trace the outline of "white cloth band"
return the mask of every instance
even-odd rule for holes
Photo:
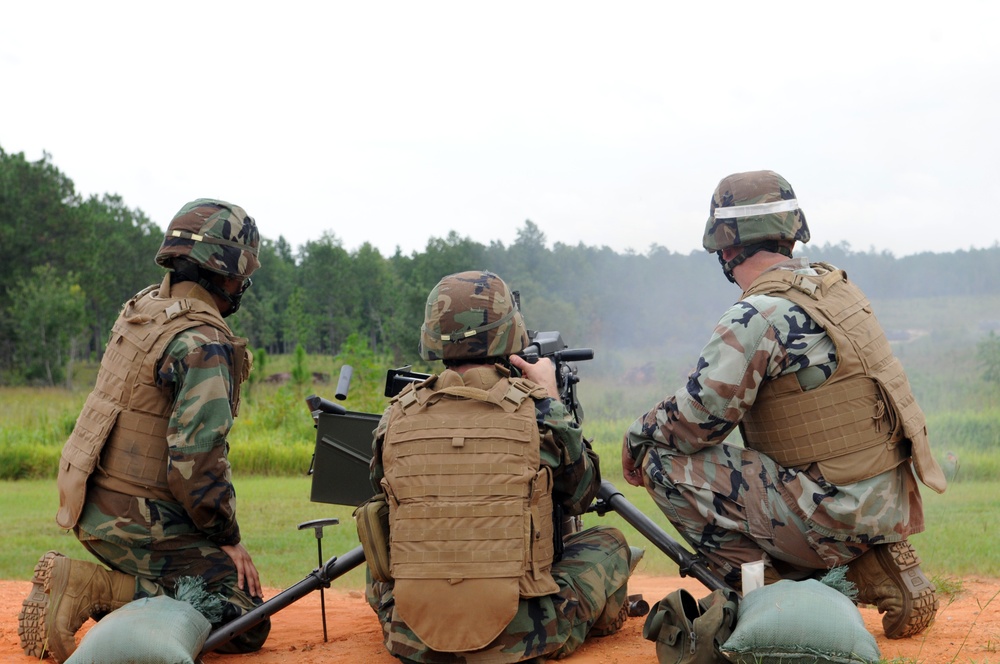
[[[726,219],[739,218],[784,212],[790,212],[798,209],[797,199],[788,199],[775,202],[741,206],[721,207],[717,207],[714,212],[714,219]]]

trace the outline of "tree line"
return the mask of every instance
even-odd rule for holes
[[[235,332],[249,338],[250,346],[274,354],[292,353],[299,345],[311,354],[335,355],[351,335],[359,335],[375,353],[389,355],[400,364],[414,362],[426,295],[443,275],[463,270],[488,269],[502,276],[520,295],[528,326],[537,330],[560,330],[568,344],[617,351],[663,351],[697,353],[723,309],[740,295],[723,277],[715,258],[703,252],[680,253],[654,242],[645,253],[616,252],[606,247],[550,243],[537,225],[525,220],[512,244],[476,242],[453,231],[442,237],[430,237],[423,251],[385,256],[369,243],[350,250],[331,231],[294,249],[282,236],[272,240],[262,222],[261,264],[239,313],[231,319]],[[74,363],[99,359],[113,322],[124,302],[140,289],[161,279],[164,272],[153,261],[164,230],[116,195],[82,197],[46,153],[38,162],[0,150],[0,243],[5,258],[0,263],[0,384],[59,384],[71,377]],[[993,294],[1000,290],[1000,247],[943,254],[928,253],[896,259],[890,252],[853,252],[848,244],[808,247],[807,256],[846,268],[873,299]]]

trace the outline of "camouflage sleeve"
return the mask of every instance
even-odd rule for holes
[[[633,458],[639,459],[646,448],[656,445],[666,446],[688,454],[723,441],[736,426],[753,403],[763,380],[780,374],[788,365],[788,354],[774,325],[749,302],[741,301],[732,306],[720,320],[686,384],[633,423],[624,437]]]
[[[553,498],[570,516],[582,514],[594,500],[600,487],[601,480],[598,457],[584,442],[582,430],[559,400],[549,398],[536,401],[536,414],[541,440],[541,461],[552,469],[554,481]]]
[[[182,505],[195,526],[217,545],[232,545],[240,542],[240,534],[235,512],[235,491],[231,480],[227,436],[234,422],[231,409],[232,393],[233,348],[217,330],[208,326],[200,326],[181,333],[171,341],[161,361],[158,373],[158,384],[173,387],[174,401],[167,432],[168,452],[168,481],[172,494]]]

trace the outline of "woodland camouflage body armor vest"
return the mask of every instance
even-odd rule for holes
[[[499,367],[486,366],[459,373],[449,370],[401,393],[392,404],[382,451],[384,474],[382,482],[389,505],[391,567],[395,601],[400,617],[429,648],[443,652],[474,651],[487,645],[514,619],[520,597],[544,596],[559,591],[550,571],[554,555],[551,470],[540,463],[540,443],[534,399],[546,397],[544,390],[532,382],[498,373]]]
[[[56,521],[63,528],[75,527],[85,501],[88,479],[99,486],[130,495],[174,501],[167,483],[167,431],[174,400],[169,390],[155,384],[158,364],[168,344],[183,330],[206,324],[219,331],[220,340],[234,347],[233,395],[232,413],[238,415],[240,385],[249,373],[252,361],[246,349],[246,340],[233,335],[211,298],[202,288],[188,281],[171,286],[169,272],[161,284],[148,287],[127,302],[113,327],[94,389],[88,397],[73,430],[62,451],[57,482],[61,499]]]
[[[835,484],[848,484],[878,475],[912,458],[920,479],[934,491],[943,492],[946,486],[944,475],[930,451],[924,415],[915,399],[902,366],[893,353],[864,293],[847,279],[846,273],[822,262],[811,265],[819,273],[818,277],[781,269],[768,271],[756,279],[742,297],[764,293],[790,300],[801,307],[826,332],[836,347],[837,368],[823,384],[809,391],[803,391],[794,372],[766,382],[740,426],[747,446],[771,457],[787,468],[817,463],[825,479]]]

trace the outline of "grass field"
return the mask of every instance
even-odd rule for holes
[[[342,524],[327,528],[322,541],[324,557],[347,551],[358,545],[350,508],[309,502],[311,477],[307,476],[316,433],[303,398],[312,391],[331,399],[333,385],[277,386],[256,383],[245,396],[242,414],[230,437],[242,532],[267,585],[285,588],[310,572],[318,562],[314,530],[297,530],[299,522],[335,516]],[[59,453],[86,396],[86,389],[74,390],[0,387],[0,513],[4,517],[5,537],[0,552],[0,579],[27,579],[38,556],[52,547],[73,556],[88,557],[74,537],[58,529],[53,519],[58,502],[54,479]],[[913,538],[929,573],[940,578],[970,575],[1000,577],[1000,537],[995,516],[1000,510],[1000,456],[995,451],[1000,443],[1000,412],[997,408],[971,408],[967,410],[930,413],[927,421],[934,449],[951,483],[945,495],[923,491],[928,531]],[[620,439],[630,419],[600,419],[600,409],[589,409],[584,429],[601,456],[603,476],[616,484],[623,494],[675,538],[676,534],[643,490],[631,488],[620,477]],[[384,369],[356,369],[349,409],[376,413],[385,401],[380,392]],[[583,404],[622,399],[625,411],[638,412],[634,396],[595,381],[588,384]],[[676,574],[676,566],[663,554],[651,550],[642,564],[644,571],[656,574]],[[587,524],[602,522],[619,526],[633,543],[645,541],[615,514],[602,517],[592,514],[584,518]],[[364,582],[358,569],[334,584],[356,588]],[[337,374],[331,359],[325,357],[323,366],[309,368]],[[271,366],[276,372],[287,368],[280,359]],[[651,405],[646,394],[643,407]]]
[[[329,385],[282,386],[256,385],[243,401],[240,417],[230,435],[232,446],[231,461],[238,476],[253,475],[294,476],[306,472],[313,452],[316,432],[305,401],[307,395],[314,392],[331,399],[334,388]],[[57,389],[0,387],[0,480],[55,478],[61,449],[86,397],[86,392]],[[928,427],[934,452],[949,478],[955,476],[972,481],[1000,480],[1000,455],[995,452],[1000,444],[1000,407],[970,409],[928,414]],[[616,446],[631,419],[599,417],[588,408],[585,433],[600,443],[609,442]],[[624,410],[638,413],[653,404],[648,400],[642,401],[634,395],[623,397],[620,390],[604,385],[605,389],[587,396],[597,402],[622,398],[631,405]],[[379,413],[386,400],[369,386],[367,394],[358,394],[345,404],[350,410]]]
[[[324,558],[351,550],[358,544],[350,508],[309,502],[311,478],[304,477],[246,477],[237,479],[241,530],[266,585],[285,588],[308,574],[317,564],[316,540],[313,529],[297,530],[297,525],[311,519],[339,517],[341,524],[325,528],[322,542]],[[1000,512],[1000,497],[993,482],[963,482],[952,485],[943,496],[924,491],[927,531],[911,539],[924,560],[926,573],[939,579],[972,575],[1000,578],[1000,528],[994,515]],[[48,549],[57,549],[72,556],[90,559],[73,535],[60,531],[53,519],[58,500],[53,480],[25,480],[0,482],[0,513],[4,514],[5,530],[4,546],[0,550],[0,579],[29,579],[36,559]],[[677,539],[677,535],[643,491],[626,485],[615,470],[605,469],[605,477],[613,482],[630,501]],[[640,570],[651,574],[676,575],[676,565],[650,544]],[[630,542],[644,547],[646,541],[614,513],[602,517],[588,513],[584,525],[603,523],[621,528]],[[356,588],[364,584],[360,568],[334,583],[337,587]]]

